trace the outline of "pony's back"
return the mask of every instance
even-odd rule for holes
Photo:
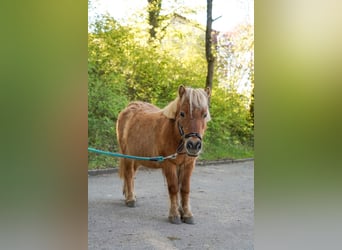
[[[143,102],[132,102],[122,111],[120,113],[116,125],[116,130],[117,138],[121,153],[126,153],[127,147],[127,142],[129,135],[136,132],[131,130],[134,124],[138,129],[138,125],[143,126],[150,121],[145,121],[141,117],[141,115],[151,113],[156,113],[160,111],[159,108],[149,103]]]

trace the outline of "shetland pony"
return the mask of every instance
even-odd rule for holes
[[[161,162],[126,159],[120,159],[119,168],[119,174],[123,181],[123,192],[125,196],[125,202],[128,207],[135,207],[136,203],[136,199],[134,189],[134,177],[139,166],[144,166],[150,168],[161,168],[167,181],[170,202],[170,206],[168,219],[172,224],[179,224],[182,222],[190,224],[194,223],[193,215],[190,208],[189,198],[190,188],[190,178],[195,165],[196,160],[202,149],[202,139],[206,129],[206,125],[210,118],[208,102],[211,92],[209,88],[204,89],[196,89],[180,86],[178,89],[178,97],[162,110],[151,104],[143,102],[131,102],[119,115],[116,126],[116,131],[121,153],[129,155],[148,157],[155,156],[167,156],[176,153],[176,157]],[[180,204],[178,198],[178,194],[180,194]]]

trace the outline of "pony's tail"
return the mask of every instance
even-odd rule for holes
[[[119,145],[120,153],[122,153],[121,146],[121,135],[119,131],[120,131],[119,128],[121,120],[120,118],[122,113],[120,113],[117,120],[116,124],[115,128],[116,126],[116,133],[118,145]],[[124,168],[124,164],[123,160],[125,159],[119,158],[119,169],[118,173],[120,178],[123,178],[124,176],[125,169]]]

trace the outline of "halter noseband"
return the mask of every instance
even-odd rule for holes
[[[197,133],[191,132],[187,134],[185,134],[183,128],[179,123],[180,122],[177,122],[178,126],[178,129],[181,136],[181,139],[179,144],[177,148],[177,153],[181,153],[182,149],[183,151],[184,145],[185,140],[184,142],[184,140],[190,137],[196,137],[200,140],[202,141],[202,138],[199,133]]]

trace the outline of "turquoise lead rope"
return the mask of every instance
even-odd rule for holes
[[[112,152],[99,150],[94,148],[88,147],[88,151],[94,153],[106,155],[114,157],[124,158],[138,160],[152,161],[161,162],[167,159],[174,159],[177,157],[177,153],[164,157],[164,156],[146,157],[135,156],[122,154],[118,153],[114,153]]]

